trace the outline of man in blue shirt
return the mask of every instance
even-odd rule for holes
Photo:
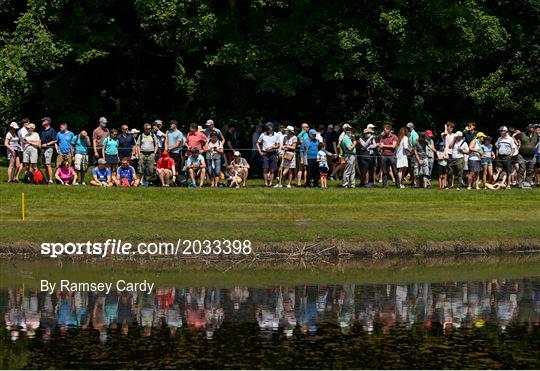
[[[170,129],[166,133],[165,149],[169,154],[169,155],[175,162],[175,166],[177,171],[182,168],[181,164],[182,162],[181,151],[184,146],[185,142],[185,138],[182,132],[178,128],[178,123],[176,120],[172,120],[168,123],[170,124]]]
[[[57,161],[57,166],[58,168],[63,161],[68,161],[71,167],[72,157],[72,146],[71,146],[74,135],[71,131],[68,130],[68,126],[65,122],[59,125],[61,131],[57,133],[56,141],[55,146],[58,154]]]
[[[124,123],[121,127],[121,132],[117,138],[119,147],[118,150],[118,156],[121,160],[126,157],[131,160],[135,159],[135,153],[134,149],[136,145],[136,142],[133,135],[129,131],[128,125]]]
[[[317,159],[319,141],[317,139],[317,132],[313,129],[308,130],[308,138],[304,140],[303,145],[302,143],[303,151],[307,159],[308,169],[308,176],[309,180],[306,186],[313,187],[318,187],[319,179],[319,165]]]
[[[92,175],[93,177],[90,183],[95,186],[102,187],[111,187],[113,184],[111,176],[111,170],[106,167],[106,160],[101,158],[97,162],[97,167],[93,168]]]
[[[53,183],[52,158],[56,142],[57,133],[51,126],[51,121],[50,117],[44,117],[42,120],[42,125],[44,129],[41,134],[41,148],[43,155],[47,178],[49,183]]]

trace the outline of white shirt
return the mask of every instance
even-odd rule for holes
[[[259,146],[262,142],[262,151],[266,151],[270,148],[280,144],[278,135],[275,133],[269,134],[266,132],[263,133],[262,132],[258,140]]]
[[[452,157],[453,158],[455,159],[464,157],[464,151],[468,150],[468,146],[464,139],[461,139],[459,142],[455,143],[451,151]]]
[[[517,149],[517,145],[515,141],[511,136],[507,135],[506,137],[500,137],[495,144],[495,145],[498,149],[498,154],[501,155],[512,155]]]
[[[34,132],[31,134],[28,132],[27,132],[24,138],[28,141],[30,141],[34,143],[38,141],[39,141],[40,137],[38,133]],[[23,150],[25,150],[30,147],[37,148],[36,146],[31,144],[27,142],[25,143],[23,140]]]
[[[10,147],[14,150],[17,151],[21,149],[20,142],[18,135],[14,135],[10,132],[9,131],[6,135],[6,138]]]

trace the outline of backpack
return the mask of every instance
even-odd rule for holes
[[[45,184],[45,179],[42,173],[39,169],[36,169],[36,170],[33,175],[33,183],[38,184]]]
[[[29,171],[25,171],[24,176],[24,181],[26,184],[30,184],[33,183],[33,174]]]

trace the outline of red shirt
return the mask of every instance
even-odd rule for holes
[[[380,142],[384,145],[392,145],[395,141],[397,146],[397,141],[398,139],[396,135],[391,133],[391,134],[386,137],[382,134]],[[391,156],[395,154],[396,149],[394,148],[384,148],[383,151],[383,155],[387,156]]]
[[[175,164],[174,160],[170,157],[164,158],[165,157],[161,157],[158,161],[157,164],[157,168],[160,169],[166,169],[171,170],[173,169]]]
[[[198,131],[194,133],[189,132],[187,135],[186,140],[186,144],[188,148],[189,149],[193,147],[197,148],[201,151],[208,140],[208,139],[204,133]]]

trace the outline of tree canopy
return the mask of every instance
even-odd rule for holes
[[[93,125],[101,114],[115,122],[128,122],[135,126],[159,116],[165,119],[174,118],[184,123],[213,117],[219,124],[235,123],[243,128],[262,120],[308,121],[315,124],[345,122],[361,125],[388,122],[398,125],[412,121],[425,128],[447,121],[476,121],[484,128],[494,128],[503,123],[520,127],[540,117],[540,0],[395,0],[391,1],[237,0],[0,0],[0,113],[4,121],[27,116],[49,115],[79,128]]]

